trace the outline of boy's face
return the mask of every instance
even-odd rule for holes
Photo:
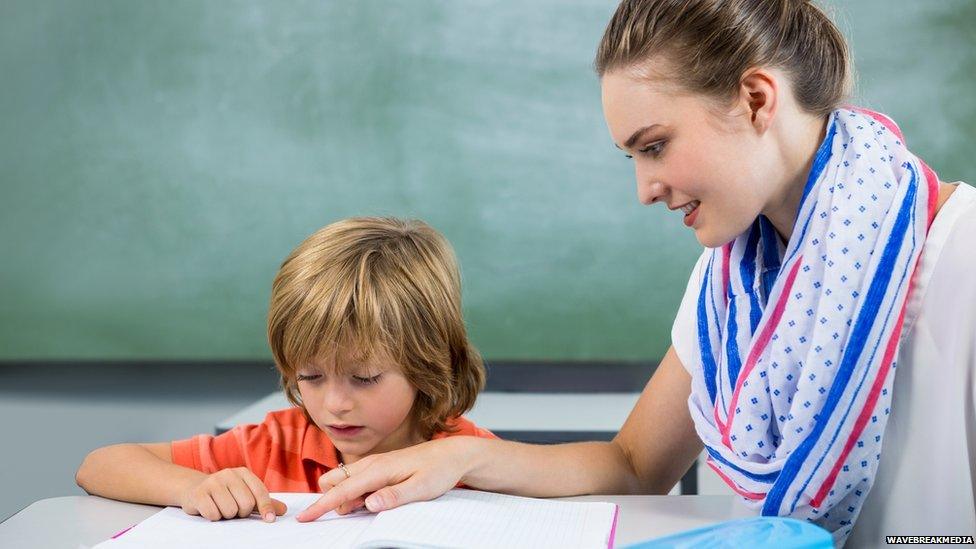
[[[328,435],[340,453],[341,460],[346,463],[353,463],[364,456],[398,449],[423,442],[413,425],[411,412],[417,391],[401,372],[400,368],[386,352],[378,351],[366,361],[349,358],[343,353],[320,359],[297,371],[296,380],[303,404],[316,425]]]

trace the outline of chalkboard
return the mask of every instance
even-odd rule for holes
[[[271,280],[280,262],[306,235],[333,220],[353,215],[392,215],[425,219],[453,242],[463,268],[465,311],[472,339],[489,359],[656,360],[667,350],[671,322],[699,246],[674,212],[638,205],[631,166],[607,137],[591,57],[615,3],[593,0],[474,1],[376,0],[301,2],[96,0],[85,2],[4,0],[0,10],[0,244],[0,359],[249,359],[270,357],[263,328]],[[910,144],[947,179],[976,179],[976,83],[976,2],[874,1],[832,5],[853,44],[859,71],[858,102],[887,112],[902,124]]]

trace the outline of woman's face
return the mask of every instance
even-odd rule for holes
[[[601,80],[604,114],[614,143],[634,160],[638,199],[645,205],[661,201],[695,231],[696,238],[706,247],[719,247],[745,231],[759,215],[768,199],[769,185],[764,185],[763,174],[773,166],[764,166],[757,160],[774,156],[762,153],[763,142],[753,129],[748,108],[741,114],[722,114],[714,102],[701,96],[679,91],[669,86],[655,84],[623,70],[606,73]]]

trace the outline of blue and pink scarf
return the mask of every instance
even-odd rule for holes
[[[762,514],[808,519],[830,530],[841,542],[847,537],[873,483],[881,455],[884,430],[890,410],[897,352],[912,278],[936,206],[938,177],[906,148],[899,128],[884,115],[860,109],[841,109],[831,113],[826,135],[816,154],[789,243],[784,246],[766,217],[760,217],[746,233],[710,252],[697,304],[698,354],[689,406],[698,433],[706,445],[709,466],[731,487]]]

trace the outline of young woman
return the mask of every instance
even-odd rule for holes
[[[835,26],[816,5],[797,0],[624,0],[610,21],[596,58],[611,139],[634,161],[639,199],[645,204],[660,202],[679,213],[706,249],[694,270],[672,331],[672,344],[615,441],[546,446],[458,437],[364,458],[343,473],[327,472],[322,485],[332,488],[303,515],[308,520],[336,507],[345,512],[362,500],[373,511],[439,495],[459,482],[475,488],[535,496],[605,493],[667,493],[705,446],[709,466],[758,513],[808,519],[832,531],[839,546],[853,534],[852,545],[881,544],[884,534],[976,533],[976,472],[971,463],[976,451],[976,261],[970,236],[976,229],[976,189],[943,183],[908,147],[894,122],[880,114],[844,106],[850,73],[847,45]]]

